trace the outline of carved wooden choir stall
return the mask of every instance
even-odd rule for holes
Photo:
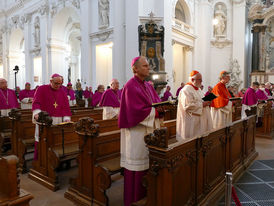
[[[18,175],[17,168],[18,158],[13,155],[9,155],[11,156],[1,157],[0,160],[0,205],[3,206],[28,206],[31,199],[33,199],[33,196],[27,192],[21,189],[20,189],[19,185],[20,181]]]
[[[154,131],[154,133],[145,137],[145,140],[149,149],[150,168],[144,182],[147,188],[147,198],[133,205],[160,206],[204,205],[211,205],[224,193],[224,188],[225,172],[231,171],[236,179],[250,164],[258,155],[255,149],[256,116],[253,115],[244,120],[239,120],[226,127],[213,131],[200,137],[194,138],[185,142],[179,142],[172,144],[168,144],[166,139],[169,139],[168,129],[164,128]]]

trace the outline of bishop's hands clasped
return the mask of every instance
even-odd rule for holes
[[[211,105],[211,101],[204,101],[203,103],[203,107],[210,106]]]

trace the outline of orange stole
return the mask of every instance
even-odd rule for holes
[[[217,96],[218,96],[217,98],[212,101],[211,106],[212,107],[219,108],[223,107],[227,105],[229,101],[229,98],[231,98],[231,96],[228,90],[225,85],[221,82],[217,83],[219,84],[216,84],[212,91],[212,93],[213,93]]]

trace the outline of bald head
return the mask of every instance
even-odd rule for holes
[[[6,90],[7,88],[7,83],[6,79],[2,78],[0,78],[0,89],[2,89]]]
[[[133,73],[137,76],[142,80],[143,80],[147,77],[149,76],[149,65],[147,60],[146,57],[141,56],[135,63],[132,68],[133,69]]]
[[[111,84],[110,83],[111,89],[112,89],[116,91],[119,90],[119,81],[116,79],[112,79]]]

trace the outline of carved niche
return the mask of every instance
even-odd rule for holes
[[[214,10],[214,35],[217,39],[220,38],[224,38],[226,37],[227,23],[227,11],[226,6],[222,3],[220,2],[216,4]]]

